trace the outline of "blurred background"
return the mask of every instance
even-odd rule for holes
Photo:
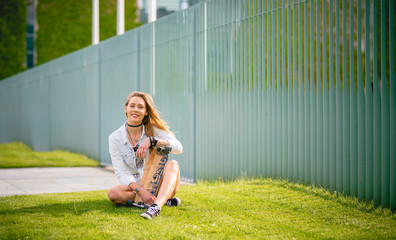
[[[71,0],[67,1],[59,0],[0,0],[0,80],[25,70],[52,60],[88,46],[91,44],[92,15],[92,0]],[[99,0],[99,22],[100,42],[117,35],[116,20],[117,22],[117,1],[111,0]],[[125,32],[148,22],[148,13],[147,9],[149,5],[149,0],[125,0]],[[203,1],[201,0],[156,0],[157,19],[187,8]]]

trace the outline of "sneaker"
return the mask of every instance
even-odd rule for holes
[[[151,219],[158,216],[161,210],[161,207],[160,207],[156,204],[155,203],[151,205],[146,212],[141,214],[141,217],[148,219]]]
[[[165,205],[170,206],[179,206],[181,204],[181,200],[179,198],[175,197],[174,198],[168,199],[165,204]]]

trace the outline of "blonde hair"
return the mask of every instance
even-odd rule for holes
[[[160,113],[156,108],[154,102],[150,94],[135,91],[135,92],[130,93],[127,98],[125,104],[126,107],[132,97],[139,97],[143,99],[145,103],[148,116],[147,121],[143,120],[144,122],[145,129],[147,136],[154,136],[154,127],[174,135],[169,129],[168,125],[165,121],[160,118]]]

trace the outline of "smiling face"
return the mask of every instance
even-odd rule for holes
[[[141,97],[137,96],[131,97],[128,103],[125,107],[125,112],[128,120],[128,124],[134,125],[138,125],[142,123],[143,119],[148,113],[147,113],[145,101]]]

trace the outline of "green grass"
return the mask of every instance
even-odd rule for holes
[[[134,208],[114,207],[107,198],[105,191],[1,197],[0,202],[0,239],[167,239],[313,239],[385,239],[396,238],[396,216],[388,210],[378,209],[370,205],[359,203],[354,199],[339,196],[326,190],[270,179],[240,179],[232,182],[200,182],[196,185],[182,186],[177,194],[182,200],[182,205],[178,207],[163,207],[160,217],[150,221],[140,218],[142,210]]]
[[[11,168],[34,167],[67,167],[90,166],[99,166],[98,161],[91,159],[84,155],[80,154],[72,153],[67,151],[61,150],[57,150],[49,152],[34,152],[31,148],[24,144],[20,142],[10,142],[12,143],[0,144],[0,168]]]

